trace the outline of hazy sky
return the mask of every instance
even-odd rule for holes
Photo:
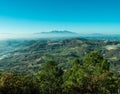
[[[120,0],[0,0],[0,33],[23,33],[42,32],[47,32],[53,30],[69,30],[74,32],[85,33],[120,33]]]

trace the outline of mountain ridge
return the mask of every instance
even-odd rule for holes
[[[40,32],[43,34],[77,34],[77,33],[65,30],[64,31],[54,30],[53,31],[47,32]]]

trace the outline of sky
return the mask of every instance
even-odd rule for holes
[[[114,33],[118,34],[119,33],[120,35],[120,0],[0,0],[0,32],[1,34],[6,33],[33,33],[44,32],[48,32],[52,30],[66,30],[79,33],[105,33],[110,34],[108,33],[114,34]]]

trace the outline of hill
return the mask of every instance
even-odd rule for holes
[[[20,41],[14,42],[16,41],[12,41],[13,44],[6,45],[8,46],[6,47],[11,48],[8,52],[4,53],[5,49],[7,49],[8,48],[2,49],[4,50],[0,52],[2,53],[0,56],[0,70],[3,71],[8,71],[12,70],[16,71],[20,71],[24,73],[33,73],[41,68],[41,65],[47,61],[48,61],[52,60],[57,61],[59,67],[62,67],[62,69],[65,69],[69,67],[75,58],[77,58],[81,60],[85,55],[91,51],[95,50],[97,51],[106,58],[108,59],[111,64],[111,70],[116,72],[120,72],[120,42],[118,41],[100,40],[94,40],[78,38],[69,38],[71,39],[55,40],[34,40]],[[6,42],[9,43],[10,41]]]

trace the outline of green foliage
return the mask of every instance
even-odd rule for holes
[[[98,52],[94,51],[92,52],[91,52],[85,56],[82,62],[78,59],[77,59],[73,62],[72,66],[67,69],[63,70],[59,67],[58,66],[56,62],[52,61],[46,62],[48,63],[43,64],[41,70],[34,75],[33,76],[33,77],[14,74],[15,73],[1,73],[0,76],[0,94],[119,94],[120,88],[120,77],[110,71],[109,69],[109,65],[108,61],[101,56]]]
[[[38,71],[37,78],[41,92],[43,94],[57,94],[55,93],[60,94],[61,94],[62,89],[61,91],[61,85],[63,81],[62,82],[62,77],[63,71],[59,68],[57,66],[55,62],[54,61],[50,61],[43,65],[43,68],[42,69],[39,73]]]
[[[26,77],[20,76],[14,76],[14,75],[10,73],[11,74],[6,73],[8,74],[5,73],[1,75],[0,80],[0,94],[39,94],[39,89],[36,82],[32,79]]]
[[[119,85],[120,83],[118,80],[118,77],[113,75],[113,74],[110,73],[109,68],[109,64],[106,59],[104,59],[101,55],[97,54],[99,53],[94,51],[92,52],[85,56],[85,57],[83,61],[83,65],[80,65],[80,62],[79,64],[77,59],[73,64],[71,68],[70,68],[65,72],[63,77],[64,81],[63,88],[64,88],[64,92],[67,94],[110,94],[115,93],[117,94],[119,89],[118,83]]]
[[[101,70],[109,70],[109,64],[106,59],[103,58],[103,56],[101,56],[97,51],[93,51],[91,52],[87,55],[84,57],[83,62],[85,66],[90,67],[88,66],[99,67],[100,68],[101,66]]]
[[[66,71],[65,72],[63,76],[64,84],[63,85],[63,89],[64,87],[63,92],[64,92],[68,94],[78,94],[80,92],[80,88],[78,87],[82,84],[81,80],[84,74],[84,70],[83,72],[82,67],[78,62],[75,61],[73,64],[73,66]]]

